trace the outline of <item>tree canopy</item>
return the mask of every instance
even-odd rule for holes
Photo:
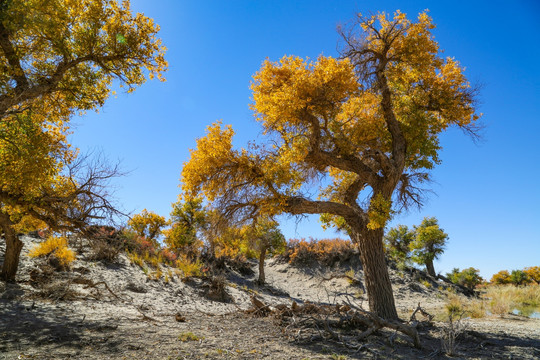
[[[473,132],[477,117],[474,107],[474,90],[464,76],[462,68],[455,59],[441,57],[438,45],[431,32],[434,26],[427,13],[420,13],[414,22],[398,11],[392,17],[384,13],[366,17],[359,16],[353,27],[341,30],[344,43],[341,59],[321,55],[314,61],[288,55],[276,62],[266,60],[252,82],[253,100],[251,107],[267,138],[266,142],[251,145],[246,149],[235,150],[232,146],[233,129],[218,122],[209,127],[206,136],[197,140],[197,146],[184,166],[181,179],[185,193],[192,197],[202,194],[216,207],[222,209],[231,216],[248,219],[262,215],[291,214],[322,214],[327,221],[347,230],[354,242],[358,243],[364,267],[371,310],[386,318],[397,318],[382,246],[383,228],[393,212],[413,204],[421,204],[421,192],[417,184],[428,180],[428,172],[439,162],[439,133],[454,125]]]
[[[92,219],[100,218],[110,206],[103,182],[118,172],[116,168],[95,167],[96,163],[83,164],[77,150],[70,147],[66,140],[71,115],[99,108],[109,96],[114,80],[129,91],[155,76],[163,80],[162,75],[167,66],[164,56],[165,49],[157,37],[159,27],[149,18],[141,14],[131,14],[129,1],[83,0],[24,0],[18,1],[0,0],[0,218],[7,242],[5,261],[1,277],[13,281],[22,244],[14,235],[14,225],[22,222],[29,224],[33,222],[30,218],[41,221],[52,227],[80,226]]]
[[[415,235],[414,241],[410,244],[410,248],[413,252],[413,260],[422,265],[425,265],[428,272],[431,276],[435,277],[436,275],[434,268],[433,261],[439,257],[444,251],[448,235],[439,227],[438,220],[433,217],[425,217],[420,225],[414,227]]]

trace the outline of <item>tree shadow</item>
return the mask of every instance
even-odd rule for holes
[[[112,319],[100,321],[85,319],[85,315],[69,313],[64,309],[47,304],[27,301],[23,302],[5,299],[0,299],[0,347],[0,353],[19,352],[36,352],[38,348],[40,353],[46,353],[48,348],[52,352],[61,348],[61,352],[67,352],[70,356],[90,345],[95,346],[99,344],[100,351],[106,353],[117,353],[121,351],[120,346],[123,341],[115,338],[112,334],[117,328]]]

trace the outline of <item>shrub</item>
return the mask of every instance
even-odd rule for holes
[[[409,246],[414,239],[416,235],[414,231],[408,229],[408,227],[404,225],[399,225],[398,227],[392,228],[388,230],[384,237],[384,244],[386,253],[388,257],[394,260],[398,263],[405,263],[410,260],[410,250]]]
[[[524,285],[530,283],[530,279],[526,273],[524,271],[520,270],[513,270],[510,275],[510,281],[513,285],[517,286]]]
[[[124,229],[121,235],[124,241],[124,245],[127,251],[134,253],[136,253],[141,256],[155,256],[159,251],[159,245],[152,241],[140,236],[135,232],[129,229]]]
[[[164,262],[172,266],[174,264],[178,257],[174,252],[169,249],[163,249],[160,253],[161,256]]]
[[[203,337],[200,337],[191,332],[183,332],[185,333],[181,333],[178,337],[179,340],[183,342],[192,341],[198,341],[204,339]]]
[[[183,272],[183,280],[188,280],[192,277],[200,277],[203,272],[203,264],[198,259],[195,261],[190,260],[187,256],[183,255],[176,261],[176,267]]]
[[[326,239],[316,240],[312,238],[308,241],[304,239],[293,239],[289,240],[284,257],[288,260],[290,264],[297,265],[308,265],[316,261],[327,266],[331,266],[336,263],[345,261],[351,258],[356,252],[355,246],[350,241],[337,238],[331,239]]]
[[[61,268],[62,267],[68,267],[75,259],[75,253],[68,248],[68,242],[67,238],[63,237],[49,237],[46,241],[42,242],[31,249],[28,255],[31,257],[48,257],[50,262],[58,261]]]
[[[448,273],[447,276],[453,283],[466,287],[472,290],[474,290],[475,287],[483,282],[483,278],[479,274],[479,270],[471,267],[461,271],[460,272],[458,268],[454,268],[451,273]]]
[[[114,262],[118,257],[120,253],[124,248],[125,245],[124,240],[119,232],[114,228],[110,226],[99,226],[93,225],[88,228],[85,234],[90,240],[91,253],[89,258],[93,260],[103,260],[109,262]]]
[[[502,270],[497,273],[493,275],[490,281],[493,284],[497,285],[501,285],[510,283],[510,275],[508,271],[506,270]]]
[[[460,300],[453,299],[446,305],[447,317],[447,321],[441,325],[441,343],[443,351],[448,355],[452,356],[456,354],[458,342],[458,339],[467,328],[467,324],[462,320],[466,312],[463,305]]]

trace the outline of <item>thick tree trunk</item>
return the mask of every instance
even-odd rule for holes
[[[15,277],[18,267],[20,254],[23,247],[23,243],[18,237],[12,226],[13,224],[8,214],[0,213],[0,225],[4,233],[4,237],[6,244],[6,248],[4,256],[4,261],[0,278],[5,281],[15,281]]]
[[[261,250],[259,257],[259,271],[258,284],[259,284],[263,285],[265,282],[264,263],[267,250],[266,246],[265,248],[264,246]]]
[[[434,267],[433,262],[432,260],[427,260],[425,266],[426,264],[426,269],[429,275],[435,278],[436,278],[436,275]]]
[[[384,254],[383,245],[383,229],[371,230],[366,229],[361,232],[353,232],[353,236],[359,247],[369,304],[370,311],[383,318],[389,320],[397,320],[398,318],[394,300],[392,287]]]

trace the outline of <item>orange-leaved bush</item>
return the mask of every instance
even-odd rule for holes
[[[288,260],[290,264],[297,265],[309,265],[315,261],[325,265],[330,266],[338,262],[342,262],[351,258],[357,253],[355,245],[351,241],[338,238],[317,240],[317,239],[310,238],[309,240],[303,239],[289,239],[286,252],[284,255]]]

